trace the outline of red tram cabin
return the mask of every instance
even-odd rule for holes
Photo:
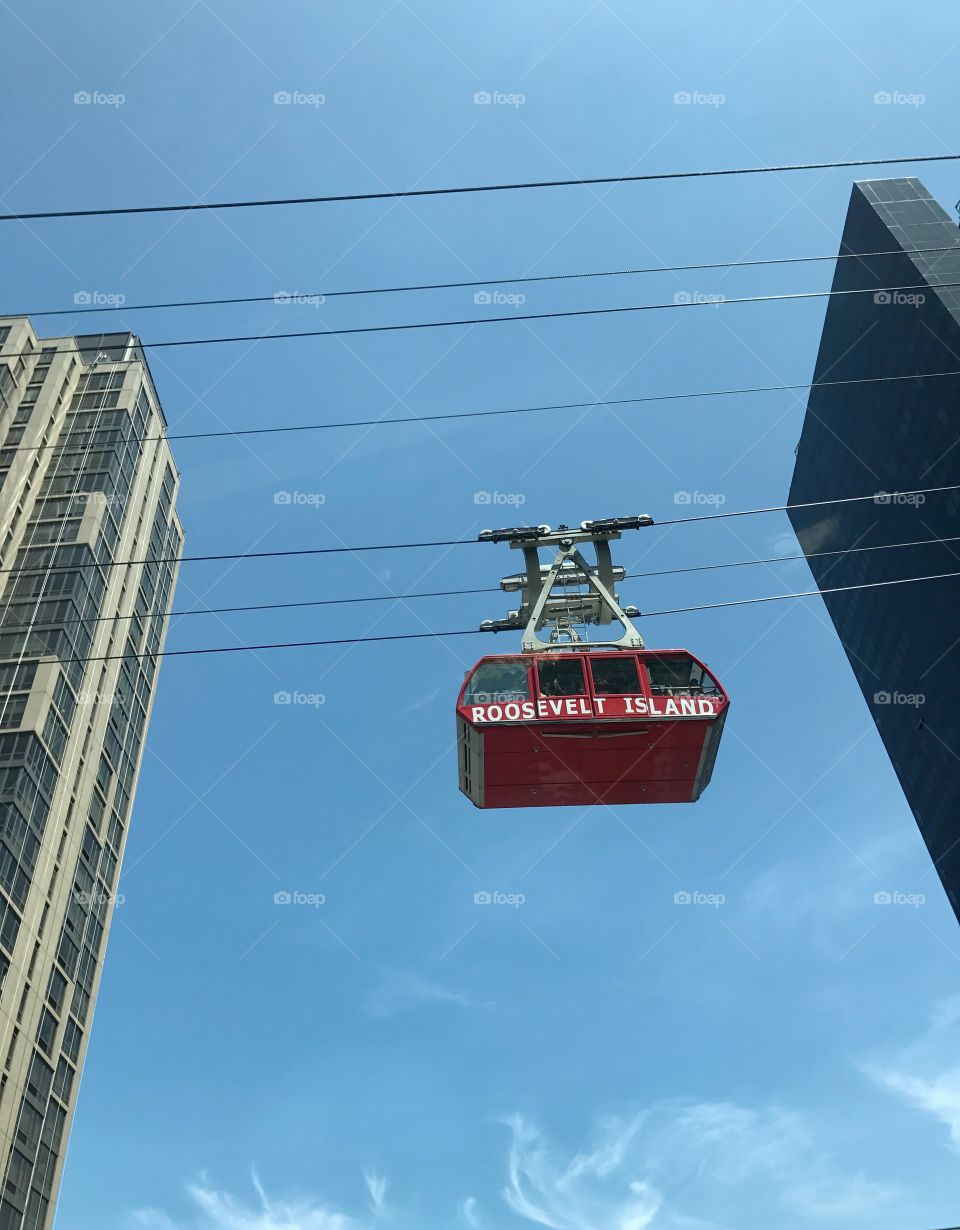
[[[456,705],[460,789],[479,808],[695,802],[710,781],[729,701],[724,689],[701,662],[684,650],[609,650],[486,655],[467,675]]]
[[[639,530],[655,524],[648,514],[580,522],[580,527],[536,525],[482,531],[479,540],[507,544],[524,555],[524,572],[503,578],[501,589],[520,594],[519,606],[504,619],[484,621],[481,632],[521,631],[521,654],[487,655],[468,673],[457,702],[459,789],[479,808],[612,805],[695,802],[710,781],[729,701],[723,688],[702,662],[683,649],[649,650],[633,621],[637,607],[623,606],[614,586],[626,577],[625,569],[613,565],[610,544],[628,530]],[[577,629],[620,625],[620,633],[589,644]],[[552,564],[541,563],[539,552],[545,548],[555,552]],[[597,561],[592,564],[579,549],[591,545]]]

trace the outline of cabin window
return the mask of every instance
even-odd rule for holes
[[[634,657],[611,654],[601,657],[590,658],[595,693],[599,695],[633,695],[641,691],[638,673],[637,662]]]
[[[513,701],[530,700],[530,695],[527,664],[522,661],[494,661],[481,663],[473,672],[463,698],[463,705],[501,704]]]
[[[707,671],[687,655],[674,655],[662,657],[649,655],[644,658],[651,684],[651,691],[654,696],[719,696],[718,684]]]
[[[539,662],[538,667],[539,688],[542,696],[574,696],[586,694],[582,660],[572,659],[547,659]]]

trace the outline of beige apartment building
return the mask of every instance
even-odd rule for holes
[[[90,1030],[154,691],[183,537],[175,506],[179,478],[165,435],[164,416],[138,339],[128,332],[38,339],[28,318],[0,318],[0,1230],[49,1230]]]

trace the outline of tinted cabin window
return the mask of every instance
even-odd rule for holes
[[[541,661],[538,666],[538,674],[540,691],[542,696],[569,696],[582,695],[586,693],[582,662],[578,660],[557,660]]]
[[[484,704],[528,700],[530,697],[527,666],[526,662],[506,661],[482,663],[473,673],[463,699],[463,704]]]
[[[652,695],[691,696],[714,696],[720,693],[715,681],[702,667],[691,658],[681,655],[660,658],[650,654],[645,660],[650,679]]]
[[[591,659],[591,666],[595,693],[599,695],[632,695],[641,691],[638,674],[636,658],[610,655]]]

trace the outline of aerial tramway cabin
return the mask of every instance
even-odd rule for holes
[[[525,550],[527,573],[503,579],[502,588],[522,591],[521,607],[505,620],[481,625],[486,632],[523,628],[522,653],[486,655],[467,673],[456,704],[460,790],[479,808],[616,805],[695,802],[710,782],[729,702],[723,687],[703,662],[684,649],[648,649],[631,621],[635,608],[622,608],[612,585],[625,574],[612,566],[608,542],[624,529],[652,523],[647,517],[583,523],[579,532],[543,526],[484,532],[483,537]],[[574,624],[605,624],[617,620],[624,629],[619,639],[591,644],[580,639]],[[589,565],[575,545],[588,540],[597,548],[597,566]],[[553,568],[539,565],[539,547],[558,546]],[[539,638],[538,631],[548,625],[553,629],[550,642]],[[567,591],[574,585],[594,591],[570,597]]]
[[[461,789],[479,808],[694,802],[710,782],[728,704],[726,693],[702,663],[685,650],[613,651],[486,656],[467,675],[456,705]]]

